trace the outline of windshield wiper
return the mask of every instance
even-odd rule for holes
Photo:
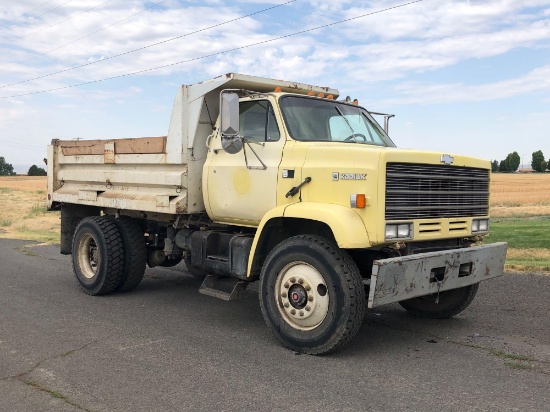
[[[355,132],[353,128],[346,117],[345,117],[343,113],[338,106],[334,106],[338,114],[343,118],[354,136]]]

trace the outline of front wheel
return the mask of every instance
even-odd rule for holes
[[[310,354],[323,354],[331,352],[345,345],[356,335],[362,323],[365,309],[365,293],[359,269],[346,251],[340,249],[331,242],[321,237],[310,235],[302,235],[289,238],[275,247],[265,261],[260,278],[260,304],[264,318],[271,330],[284,346],[298,352]]]
[[[471,303],[477,294],[479,283],[455,289],[444,291],[437,294],[432,294],[399,302],[400,305],[412,315],[418,317],[425,318],[444,319],[452,317],[458,314],[467,308]]]

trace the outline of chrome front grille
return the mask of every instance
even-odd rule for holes
[[[474,216],[487,216],[489,211],[489,171],[485,169],[462,167],[404,163],[388,163],[386,167],[386,201],[385,216],[386,220],[401,220],[439,218],[448,218]]]

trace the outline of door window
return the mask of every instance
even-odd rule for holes
[[[259,101],[250,101],[240,103],[240,135],[250,140],[261,142],[277,141],[281,138],[272,106],[268,100],[261,100]]]

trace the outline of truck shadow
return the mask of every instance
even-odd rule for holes
[[[270,343],[277,346],[277,342],[271,335],[264,321],[259,305],[256,284],[251,284],[243,299],[228,302],[202,295],[198,291],[202,281],[188,274],[185,270],[175,270],[172,268],[148,270],[141,286],[130,294],[136,299],[155,300],[160,306],[159,310],[169,312],[176,311],[187,317],[192,325],[197,328],[212,327],[235,331],[245,334],[250,341],[258,340],[257,344]],[[371,356],[406,351],[413,355],[423,347],[462,339],[471,333],[476,324],[474,317],[468,315],[468,311],[452,319],[442,320],[414,318],[397,304],[379,308],[367,310],[363,323],[356,337],[343,349],[329,356],[338,358],[352,356]]]

